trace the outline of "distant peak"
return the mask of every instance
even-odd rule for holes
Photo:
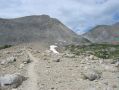
[[[25,16],[26,17],[39,17],[50,18],[50,16],[48,15],[42,14],[44,15],[37,15]]]
[[[46,17],[51,18],[49,17],[51,16],[47,15],[44,14],[39,16],[44,17]]]
[[[31,15],[31,16],[24,16],[24,17],[20,17],[20,18],[50,18],[50,16],[48,15],[43,14],[43,15]],[[19,19],[19,18],[18,19]]]

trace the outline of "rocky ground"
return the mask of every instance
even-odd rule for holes
[[[24,46],[13,46],[13,47],[6,49],[0,51],[0,90],[119,90],[119,69],[118,60],[116,63],[112,63],[112,59],[100,59],[94,56],[90,55],[83,54],[79,56],[76,56],[67,51],[63,51],[63,49],[59,54],[55,54],[48,49],[44,48],[44,49],[30,47]]]

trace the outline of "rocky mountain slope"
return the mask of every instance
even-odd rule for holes
[[[29,16],[13,19],[0,19],[0,45],[5,44],[13,44],[22,43],[37,42],[54,43],[60,42],[64,43],[65,41],[65,43],[80,42],[84,42],[87,40],[77,35],[72,31],[64,25],[58,20],[54,18],[51,18],[47,15],[34,16],[36,15],[33,16]]]
[[[116,44],[119,43],[119,23],[117,23],[113,25],[108,26],[110,25],[100,25],[94,28],[88,32],[83,35],[84,37],[88,39],[94,43],[111,43],[112,45],[112,43]]]
[[[0,56],[1,54],[0,61],[0,90],[119,90],[119,59],[118,59],[114,62],[113,63],[113,59],[102,59],[92,55],[88,53],[83,53],[80,55],[76,55],[69,51],[70,50],[64,50],[63,48],[62,52],[59,52],[59,54],[53,53],[50,49],[50,48],[42,50],[42,46],[40,50],[36,47],[30,46],[24,45],[26,46],[14,46],[6,49],[0,50]],[[57,49],[59,48],[58,46]]]

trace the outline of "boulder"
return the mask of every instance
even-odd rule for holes
[[[5,65],[7,62],[4,60],[0,62],[1,65]]]
[[[90,55],[89,58],[91,60],[97,60],[99,58],[93,55]]]
[[[118,58],[113,60],[112,60],[111,64],[117,64],[115,63],[119,62],[119,59]]]
[[[31,58],[30,60],[29,56],[27,56],[26,59],[23,60],[23,63],[26,64],[31,63]]]
[[[17,58],[16,60],[16,57],[13,56],[8,58],[7,59],[0,62],[1,65],[3,65],[16,62]]]
[[[16,58],[12,56],[13,57],[10,57],[5,60],[1,61],[1,63],[0,64],[3,65],[16,62]]]
[[[115,64],[116,67],[119,67],[119,58],[115,59],[111,62],[111,64]]]
[[[19,87],[22,83],[22,82],[26,80],[27,78],[19,74],[6,74],[8,75],[1,76],[0,79],[0,83],[1,87],[8,87],[15,88]]]
[[[16,59],[13,55],[12,57],[7,58],[7,62],[10,63],[12,63],[16,61]]]
[[[116,65],[114,66],[119,67],[119,61],[114,64]]]
[[[94,60],[94,55],[90,55],[89,58],[89,59]]]
[[[90,70],[87,70],[83,72],[82,73],[82,77],[83,79],[87,79],[91,81],[98,79],[102,78],[101,77],[101,73],[95,70],[94,70],[88,69]]]

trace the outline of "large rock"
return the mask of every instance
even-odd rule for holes
[[[15,88],[19,87],[22,83],[22,82],[26,80],[27,78],[19,74],[7,74],[9,75],[5,75],[1,77],[0,78],[0,85],[2,88],[7,87]]]
[[[12,56],[10,57],[9,57],[5,60],[1,61],[1,65],[3,65],[16,62],[16,57]]]
[[[101,73],[95,70],[89,69],[90,70],[83,71],[82,76],[83,79],[87,79],[91,81],[98,79],[102,78],[101,77]]]
[[[6,61],[4,60],[0,62],[1,65],[5,65],[6,63]]]
[[[7,58],[7,62],[10,63],[12,63],[16,61],[16,57],[12,56],[12,57]]]
[[[111,64],[115,64],[116,67],[119,67],[119,58],[115,59],[111,62]]]
[[[117,64],[115,63],[119,62],[119,58],[115,58],[117,59],[112,60],[111,64]]]
[[[119,61],[117,62],[116,62],[115,66],[118,67],[119,67]]]
[[[93,55],[90,55],[89,58],[91,60],[97,60],[99,58]]]
[[[32,62],[29,56],[27,55],[25,59],[23,61],[24,64],[27,64]]]

